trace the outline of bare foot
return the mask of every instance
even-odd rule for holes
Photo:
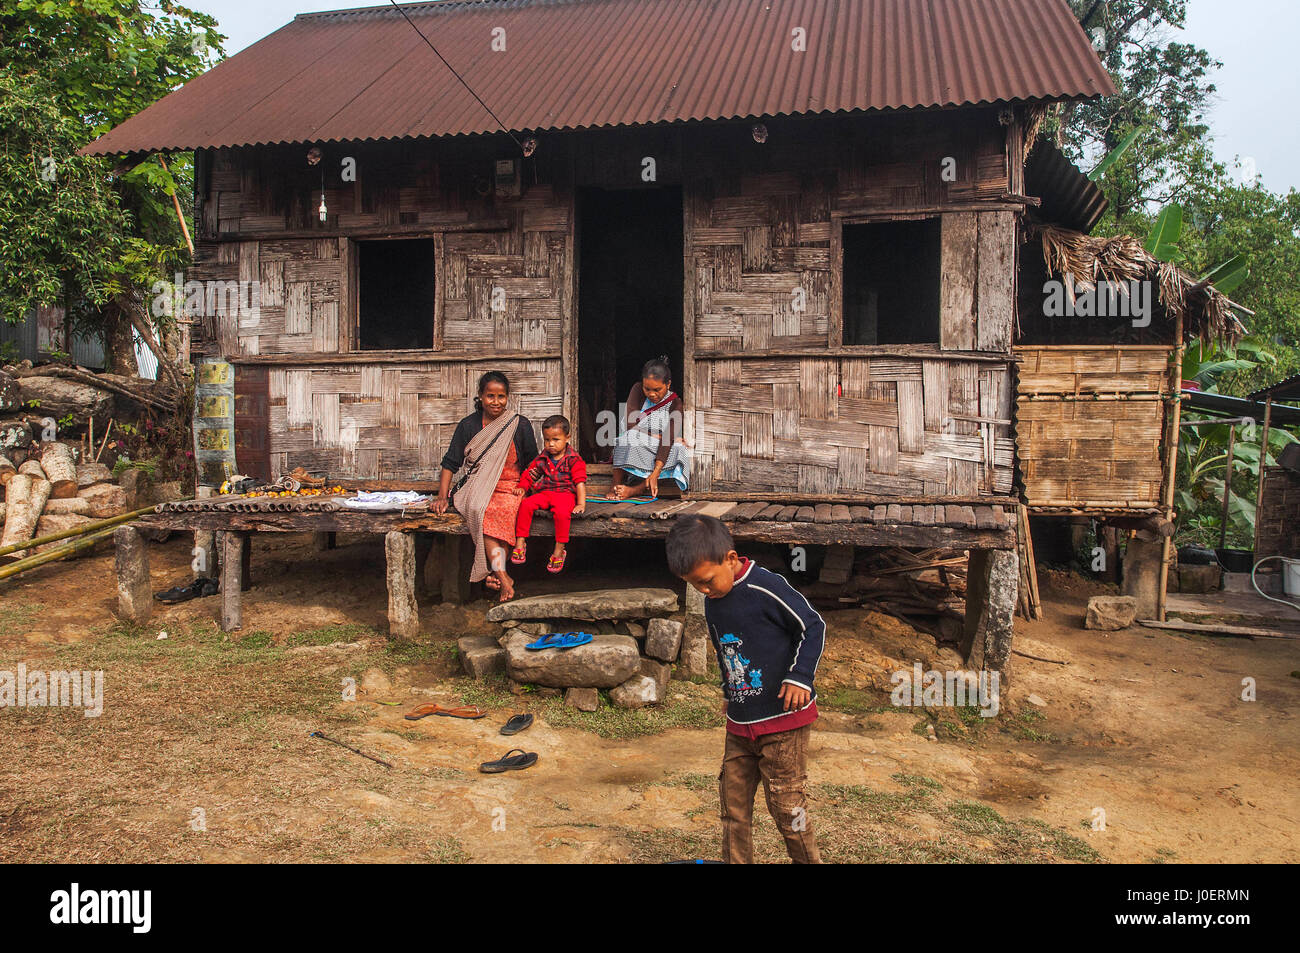
[[[486,587],[493,590],[498,590],[501,588],[501,584],[495,575],[489,573],[484,579],[483,581]]]
[[[513,580],[508,573],[502,571],[499,575],[499,580],[498,584],[501,590],[500,602],[505,602],[514,598],[515,594]]]
[[[629,496],[628,488],[624,485],[620,484],[613,487],[613,492],[616,498],[621,499],[625,499]]]

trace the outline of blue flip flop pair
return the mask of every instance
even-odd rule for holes
[[[554,633],[548,634],[525,646],[527,650],[560,649],[567,649],[591,643],[593,639],[593,635],[583,632],[568,632],[566,633]]]

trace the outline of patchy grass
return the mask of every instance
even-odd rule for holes
[[[824,863],[880,863],[1095,862],[1101,858],[1090,846],[1068,833],[1035,820],[1010,821],[982,804],[945,799],[942,784],[928,777],[901,773],[892,776],[902,790],[884,790],[866,785],[820,784],[809,787],[809,812]],[[619,835],[635,861],[656,863],[718,857],[719,832],[665,828],[649,830],[619,829]],[[759,796],[754,811],[755,860],[759,862],[785,862],[785,847]],[[699,775],[681,775],[660,783],[700,792],[702,805],[687,816],[717,815],[716,779],[709,778],[707,785]]]
[[[947,812],[953,826],[962,833],[984,839],[992,845],[992,855],[989,859],[1016,863],[1041,853],[1050,855],[1040,859],[1055,859],[1095,863],[1101,856],[1090,846],[1072,834],[1050,826],[1036,819],[1030,819],[1020,822],[1008,821],[987,805],[968,801],[960,801],[948,806]]]
[[[358,624],[325,626],[294,633],[282,640],[281,645],[285,648],[328,645],[339,643],[354,643],[362,639],[375,637],[380,634],[373,628]]]
[[[913,725],[912,732],[922,737],[928,737],[927,726],[933,726],[937,740],[974,744],[987,739],[990,732],[995,731],[1011,735],[1021,740],[1051,744],[1060,740],[1038,726],[1046,718],[1037,708],[1025,707],[1014,710],[1003,708],[996,716],[985,717],[978,706],[961,706],[942,708],[915,707],[894,710],[913,710],[924,716]]]
[[[15,636],[30,629],[32,623],[44,607],[41,603],[18,603],[8,604],[0,597],[0,639]]]
[[[584,712],[565,705],[562,695],[548,696],[526,689],[521,697],[527,699],[529,709],[553,727],[581,729],[608,739],[628,739],[657,734],[676,728],[706,729],[719,727],[724,723],[717,702],[670,683],[665,704],[641,709],[629,710],[612,706],[606,693],[602,692],[602,705],[594,712]],[[506,679],[499,677],[477,680],[466,678],[456,680],[459,692],[466,703],[492,710],[517,707],[518,700],[508,689]]]
[[[864,690],[846,687],[828,689],[825,693],[819,693],[818,700],[819,709],[839,711],[851,714],[879,714],[897,710],[891,705],[881,704],[873,693]]]

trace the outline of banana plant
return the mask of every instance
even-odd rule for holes
[[[1199,539],[1217,538],[1221,520],[1229,432],[1234,424],[1208,424],[1180,429],[1175,498],[1183,535]],[[1233,453],[1233,484],[1229,507],[1229,533],[1241,540],[1252,539],[1256,515],[1254,498],[1262,455],[1272,464],[1281,450],[1297,438],[1277,425],[1270,428],[1266,455],[1261,443],[1263,435],[1261,425],[1236,425]],[[1195,342],[1184,351],[1182,378],[1196,381],[1204,392],[1217,393],[1224,375],[1276,362],[1274,357],[1259,341],[1248,337],[1238,342],[1234,351],[1216,343]],[[1213,420],[1207,415],[1188,410],[1185,420]]]

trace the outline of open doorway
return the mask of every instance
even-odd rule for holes
[[[596,446],[597,414],[603,410],[617,411],[646,361],[667,354],[673,369],[674,390],[681,391],[683,340],[683,295],[682,198],[680,188],[645,190],[609,190],[590,188],[580,191],[579,206],[578,434],[580,451],[589,462],[607,464],[612,460],[612,448]]]

